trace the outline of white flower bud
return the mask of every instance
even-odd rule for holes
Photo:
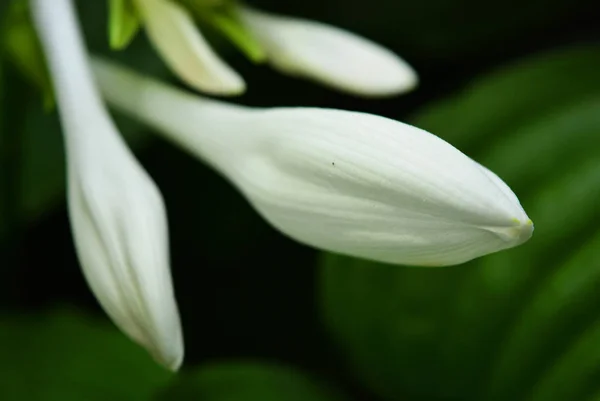
[[[237,95],[245,92],[245,81],[219,57],[205,40],[188,11],[174,1],[168,0],[135,0],[141,12],[145,28],[151,42],[169,67],[185,82],[196,89],[209,94],[218,95]]]
[[[178,312],[173,292],[169,266],[166,214],[161,195],[153,182],[134,157],[116,130],[101,101],[95,87],[74,13],[72,0],[31,0],[34,21],[40,37],[53,79],[66,145],[68,168],[68,202],[70,218],[77,253],[86,279],[99,302],[119,328],[144,347],[161,363],[175,371],[183,360],[183,343]]]
[[[347,31],[322,23],[266,13],[241,5],[238,14],[266,51],[268,60],[274,67],[287,74],[307,77],[340,90],[363,96],[387,96],[407,92],[416,87],[418,81],[417,74],[404,60],[378,44]]]
[[[519,245],[531,237],[533,226],[514,194],[498,177],[441,139],[417,128],[385,118],[367,114],[337,110],[306,108],[251,109],[199,98],[102,61],[96,61],[93,66],[106,99],[117,108],[152,126],[211,165],[236,185],[264,218],[281,231],[300,242],[333,252],[385,262],[414,265],[435,266],[458,264],[483,255]]]

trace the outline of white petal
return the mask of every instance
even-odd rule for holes
[[[153,182],[131,153],[114,126],[100,99],[91,74],[71,0],[33,0],[31,4],[33,16],[52,74],[65,138],[68,161],[68,203],[71,224],[77,252],[85,277],[100,303],[119,328],[147,349],[161,363],[175,371],[183,360],[183,344],[180,322],[170,277],[166,215],[161,195]]]
[[[242,78],[232,69],[214,52],[201,34],[188,12],[176,2],[168,0],[136,0],[143,17],[146,31],[152,43],[169,67],[184,81],[191,86],[201,91],[215,95],[237,95],[245,92],[245,84]]]
[[[291,75],[308,77],[343,91],[365,96],[388,96],[402,93],[412,90],[418,83],[417,74],[406,62],[390,51],[371,41],[347,31],[318,22],[268,14],[245,6],[239,8],[242,19],[266,50],[268,58],[274,67]]]
[[[462,263],[480,256],[519,245],[531,237],[533,226],[514,194],[499,178],[441,139],[417,128],[388,119],[368,114],[326,109],[295,108],[249,109],[198,98],[98,60],[94,65],[104,96],[117,108],[151,125],[182,146],[205,160],[237,186],[267,221],[292,238],[315,247],[348,255],[385,262],[414,265],[439,266]]]

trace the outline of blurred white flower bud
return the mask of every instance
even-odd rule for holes
[[[371,41],[342,29],[314,21],[270,14],[241,5],[239,9],[239,15],[267,52],[267,59],[274,67],[287,74],[307,77],[340,90],[363,96],[387,96],[403,93],[414,89],[418,82],[417,74],[406,62],[390,51]]]
[[[219,57],[205,40],[188,11],[182,6],[171,0],[135,0],[141,13],[146,31],[151,42],[169,67],[185,82],[196,89],[209,94],[218,95],[237,95],[245,92],[245,81]]]
[[[119,328],[144,347],[162,364],[173,370],[177,370],[183,359],[183,343],[179,317],[173,291],[169,267],[168,238],[165,208],[160,193],[151,179],[133,156],[114,126],[101,101],[93,80],[71,0],[31,0],[31,6],[35,25],[40,37],[52,76],[65,138],[68,167],[68,203],[71,224],[77,252],[85,277],[99,302]]]

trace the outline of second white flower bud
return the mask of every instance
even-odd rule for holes
[[[203,99],[101,61],[95,61],[95,70],[104,95],[115,107],[152,126],[211,165],[237,186],[265,219],[284,233],[300,242],[333,252],[390,263],[430,266],[458,264],[480,256],[519,245],[531,236],[534,227],[514,194],[501,179],[438,137],[409,125],[369,114],[328,109],[298,108],[251,109]]]

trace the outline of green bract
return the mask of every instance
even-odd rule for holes
[[[237,14],[235,2],[227,0],[180,0],[180,2],[190,10],[198,21],[202,22],[210,26],[224,36],[241,51],[252,61],[256,63],[264,62],[266,58],[266,53],[262,47],[253,35],[244,25]]]
[[[132,0],[109,0],[109,20],[108,24],[109,42],[112,49],[119,50],[123,49],[128,46],[130,42],[134,39],[140,28],[140,16]]]

